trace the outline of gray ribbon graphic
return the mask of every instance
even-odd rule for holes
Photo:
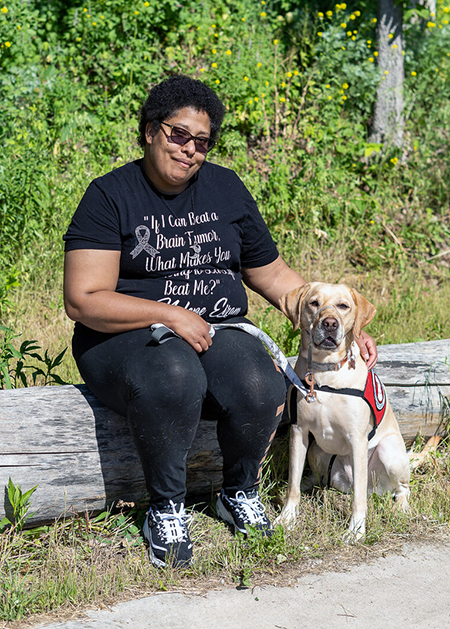
[[[150,231],[148,227],[144,225],[141,225],[136,228],[135,233],[138,244],[132,251],[130,254],[134,260],[143,250],[153,257],[160,254],[155,248],[148,244],[150,236]],[[143,232],[143,235],[140,233]]]

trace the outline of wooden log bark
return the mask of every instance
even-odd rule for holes
[[[120,500],[129,501],[142,500],[146,494],[143,473],[125,419],[101,405],[84,385],[0,390],[0,520],[11,512],[6,489],[9,477],[25,491],[38,484],[38,488],[32,498],[32,511],[37,511],[27,524],[35,525],[72,513],[102,510]],[[379,347],[379,361],[377,371],[385,385],[407,446],[421,433],[425,437],[444,432],[450,392],[450,340]],[[190,496],[204,495],[219,488],[221,481],[221,456],[216,437],[216,422],[202,421],[188,459],[188,492]]]

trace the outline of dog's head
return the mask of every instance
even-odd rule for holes
[[[298,327],[309,332],[313,343],[316,348],[332,351],[338,348],[348,334],[352,331],[356,338],[360,336],[362,328],[372,320],[376,312],[375,307],[366,299],[355,290],[342,284],[330,284],[318,282],[311,282],[284,295],[280,301],[280,309],[292,322],[295,331]]]

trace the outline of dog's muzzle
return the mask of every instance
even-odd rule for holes
[[[342,342],[344,335],[344,327],[337,312],[335,307],[326,306],[317,312],[311,324],[311,337],[316,347],[320,347],[324,349],[334,349]]]

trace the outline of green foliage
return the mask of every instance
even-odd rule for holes
[[[44,385],[55,384],[67,384],[55,371],[62,361],[67,350],[66,348],[52,359],[47,349],[43,355],[37,351],[41,349],[35,340],[23,340],[18,350],[12,341],[21,335],[16,333],[10,328],[0,324],[0,389],[10,389],[28,386],[30,375],[33,385],[40,384]],[[34,359],[34,363],[26,364],[29,359]]]
[[[7,526],[12,526],[15,531],[20,532],[23,528],[26,522],[33,514],[28,514],[30,507],[30,500],[32,495],[36,490],[38,486],[36,486],[29,490],[23,493],[21,487],[14,484],[10,477],[7,490],[8,499],[12,509],[12,518],[4,517],[0,522],[0,534]]]

